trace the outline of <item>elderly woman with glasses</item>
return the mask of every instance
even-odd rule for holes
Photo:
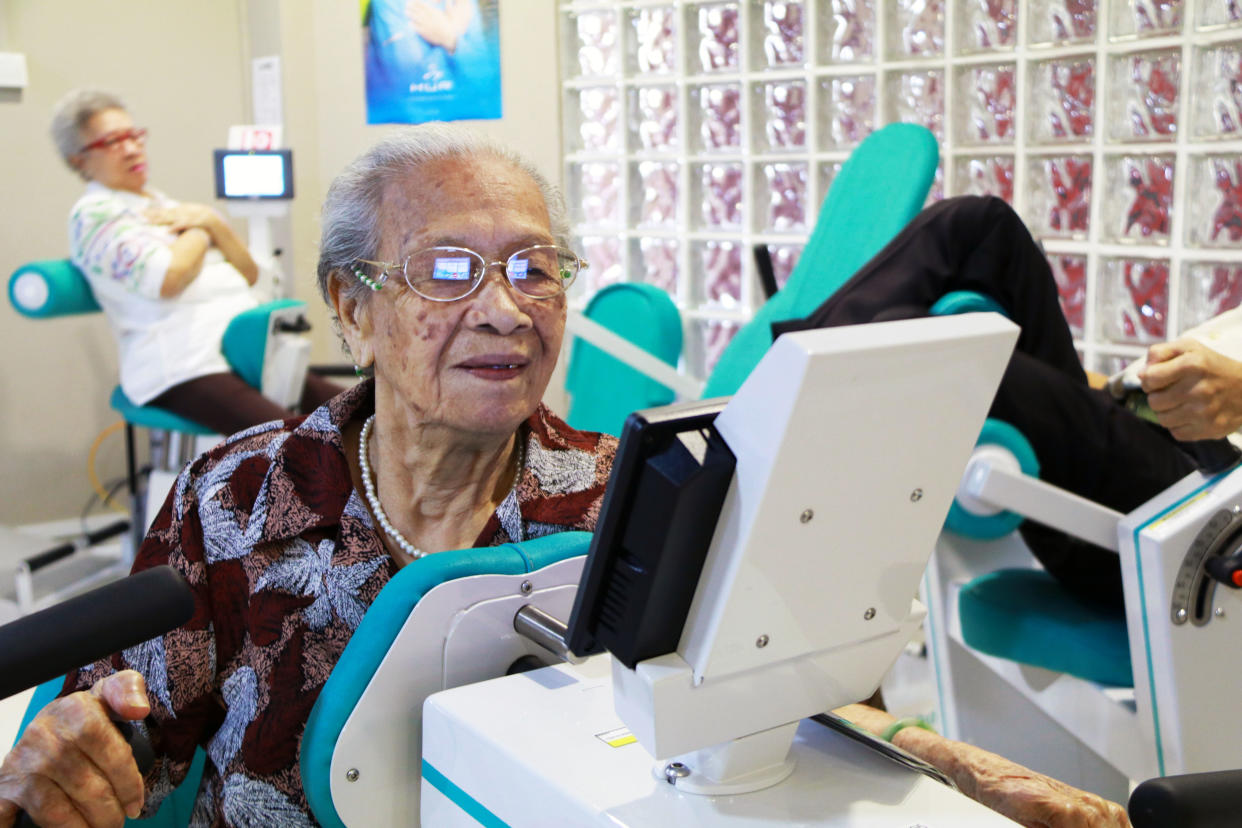
[[[238,434],[191,464],[180,478],[137,556],[136,570],[167,562],[183,573],[197,595],[194,619],[164,636],[69,675],[66,692],[33,722],[0,770],[0,827],[19,803],[42,824],[118,824],[122,816],[150,810],[186,775],[197,745],[209,755],[197,803],[212,824],[313,825],[299,776],[298,747],[312,706],[363,613],[400,567],[429,553],[594,528],[617,443],[611,436],[576,432],[541,404],[560,350],[566,321],[566,290],[585,264],[566,246],[568,229],[561,197],[531,165],[481,138],[440,124],[401,132],[360,157],[333,183],[323,209],[319,288],[335,314],[352,359],[370,377],[305,417],[275,422]],[[107,716],[144,720],[158,760],[143,779]]]
[[[198,597],[195,617],[180,629],[69,675],[64,696],[36,718],[0,769],[0,828],[6,828],[19,805],[43,824],[107,825],[152,809],[186,774],[197,745],[208,755],[195,813],[205,823],[235,825],[313,825],[299,771],[299,744],[312,707],[363,613],[400,566],[437,550],[498,544],[594,526],[617,446],[614,437],[575,431],[540,404],[561,346],[566,317],[565,290],[585,265],[565,244],[567,226],[561,199],[536,170],[501,147],[440,124],[402,132],[363,155],[331,186],[324,209],[319,281],[354,360],[374,376],[302,419],[286,420],[236,436],[194,462],[182,476],[141,549],[136,569],[169,563],[184,573]],[[850,705],[841,712],[874,732],[901,731],[891,738],[949,772],[964,791],[1029,825],[1123,826],[1120,808],[969,745],[953,742],[862,705]],[[144,719],[158,758],[144,780],[109,718]]]
[[[220,351],[224,331],[235,316],[258,305],[250,289],[259,277],[259,268],[228,223],[212,207],[179,202],[148,186],[147,131],[137,127],[121,101],[110,93],[78,89],[58,102],[52,120],[52,137],[65,162],[88,182],[84,195],[74,204],[69,221],[71,258],[85,276],[111,324],[120,349],[120,386],[132,403],[162,407],[225,435],[290,413],[235,375]],[[310,410],[342,389],[313,375],[307,379],[302,400],[303,410]]]

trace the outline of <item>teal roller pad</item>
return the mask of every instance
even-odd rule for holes
[[[173,431],[195,435],[206,435],[214,433],[211,429],[165,410],[152,406],[134,404],[124,393],[121,387],[117,386],[110,397],[110,405],[129,424],[153,430]]]
[[[305,308],[305,302],[291,299],[283,299],[266,303],[237,315],[230,323],[222,339],[222,352],[232,369],[248,384],[257,389],[261,389],[263,364],[266,347],[269,317],[274,312],[294,307]]]
[[[706,381],[703,398],[726,396],[735,393],[772,344],[771,323],[805,317],[821,305],[897,235],[922,208],[933,181],[940,154],[932,132],[914,124],[894,123],[873,132],[853,151],[831,185],[810,236],[786,285],[764,304],[731,340]]]
[[[941,297],[930,309],[930,315],[939,316],[961,314],[975,312],[995,312],[1009,318],[1008,312],[994,299],[984,294],[973,291],[952,291]]]
[[[12,275],[9,282],[9,296],[11,304],[20,313],[30,318],[40,319],[97,312],[101,310],[82,272],[69,259],[51,259],[30,262],[19,267]]]
[[[566,384],[571,399],[567,422],[578,430],[605,432],[618,437],[626,418],[633,411],[667,404],[673,401],[675,392],[579,337],[573,343]],[[680,316],[675,304],[667,292],[653,285],[636,283],[624,283],[607,286],[594,296],[584,311],[585,316],[641,348],[667,364],[675,367],[681,354],[683,338]]]
[[[1070,593],[1042,569],[1012,569],[992,572],[972,580],[959,592],[959,613],[963,639],[970,647],[990,655],[1063,673],[1110,686],[1133,687],[1133,678],[1125,616],[1121,609],[1112,610],[1083,602]]]
[[[966,510],[955,499],[951,506],[945,522],[945,528],[971,538],[988,540],[1002,537],[1016,529],[1024,519],[1020,514],[1004,510],[993,515],[977,515]],[[1010,424],[991,418],[987,418],[975,446],[996,445],[1007,450],[1015,456],[1023,473],[1038,478],[1040,466],[1032,446],[1020,431]]]
[[[375,599],[346,646],[312,708],[300,749],[300,767],[304,791],[317,821],[328,828],[345,828],[331,799],[330,766],[337,737],[415,605],[436,585],[459,578],[491,574],[513,575],[527,573],[588,552],[592,534],[578,531],[560,533],[519,543],[442,552],[421,558],[401,568]]]

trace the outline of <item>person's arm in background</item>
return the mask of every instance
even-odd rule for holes
[[[252,285],[256,282],[259,273],[258,268],[245,245],[234,231],[229,223],[215,210],[205,205],[188,203],[183,203],[172,207],[154,209],[147,211],[148,218],[155,223],[168,226],[171,231],[178,234],[178,241],[192,230],[200,230],[207,235],[209,246],[215,246],[229,263]],[[177,295],[193,278],[184,281],[180,288],[169,295]]]
[[[964,794],[1028,828],[1129,828],[1130,822],[1121,806],[1038,773],[990,752],[968,744],[948,739],[930,731],[911,726],[902,728],[892,737],[893,744],[945,773]],[[851,704],[833,711],[862,729],[879,736],[896,720],[889,713],[861,704]]]
[[[1139,374],[1148,404],[1162,425],[1178,440],[1201,440],[1225,437],[1242,427],[1242,363],[1228,357],[1190,336],[1173,341],[1151,346],[1147,354],[1147,365]]]
[[[451,55],[457,50],[459,40],[469,27],[475,11],[474,0],[449,0],[443,8],[436,7],[424,0],[409,0],[406,5],[406,13],[412,27],[419,36],[429,43],[443,48]]]

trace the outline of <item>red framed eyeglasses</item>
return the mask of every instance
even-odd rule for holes
[[[83,146],[78,152],[84,152],[97,149],[111,151],[116,149],[128,141],[133,141],[141,145],[145,144],[148,129],[142,128],[133,128],[126,130],[113,132],[103,136]]]

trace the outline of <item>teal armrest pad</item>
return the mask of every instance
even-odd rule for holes
[[[273,312],[294,307],[306,308],[305,302],[289,299],[283,299],[265,303],[238,315],[229,323],[222,340],[222,352],[230,366],[248,384],[257,389],[261,388],[263,363],[266,347],[269,317]]]
[[[1043,570],[1026,570],[1000,570],[978,577],[965,586],[959,594],[959,613],[963,638],[970,647],[990,655],[1069,674],[1105,685],[1133,687],[1133,678],[1125,617],[1122,610],[1111,611],[1080,601]]]
[[[447,551],[421,558],[403,567],[378,595],[351,638],[314,705],[301,743],[300,762],[304,790],[317,821],[330,828],[344,828],[331,800],[330,769],[332,755],[338,735],[413,608],[426,593],[439,584],[459,578],[489,574],[524,574],[587,552],[592,534],[584,532],[565,532],[525,542],[492,547]]]
[[[84,276],[69,259],[55,259],[30,262],[19,267],[12,275],[9,282],[9,300],[17,311],[30,318],[38,319],[77,314],[97,312],[102,310],[96,301]]]

